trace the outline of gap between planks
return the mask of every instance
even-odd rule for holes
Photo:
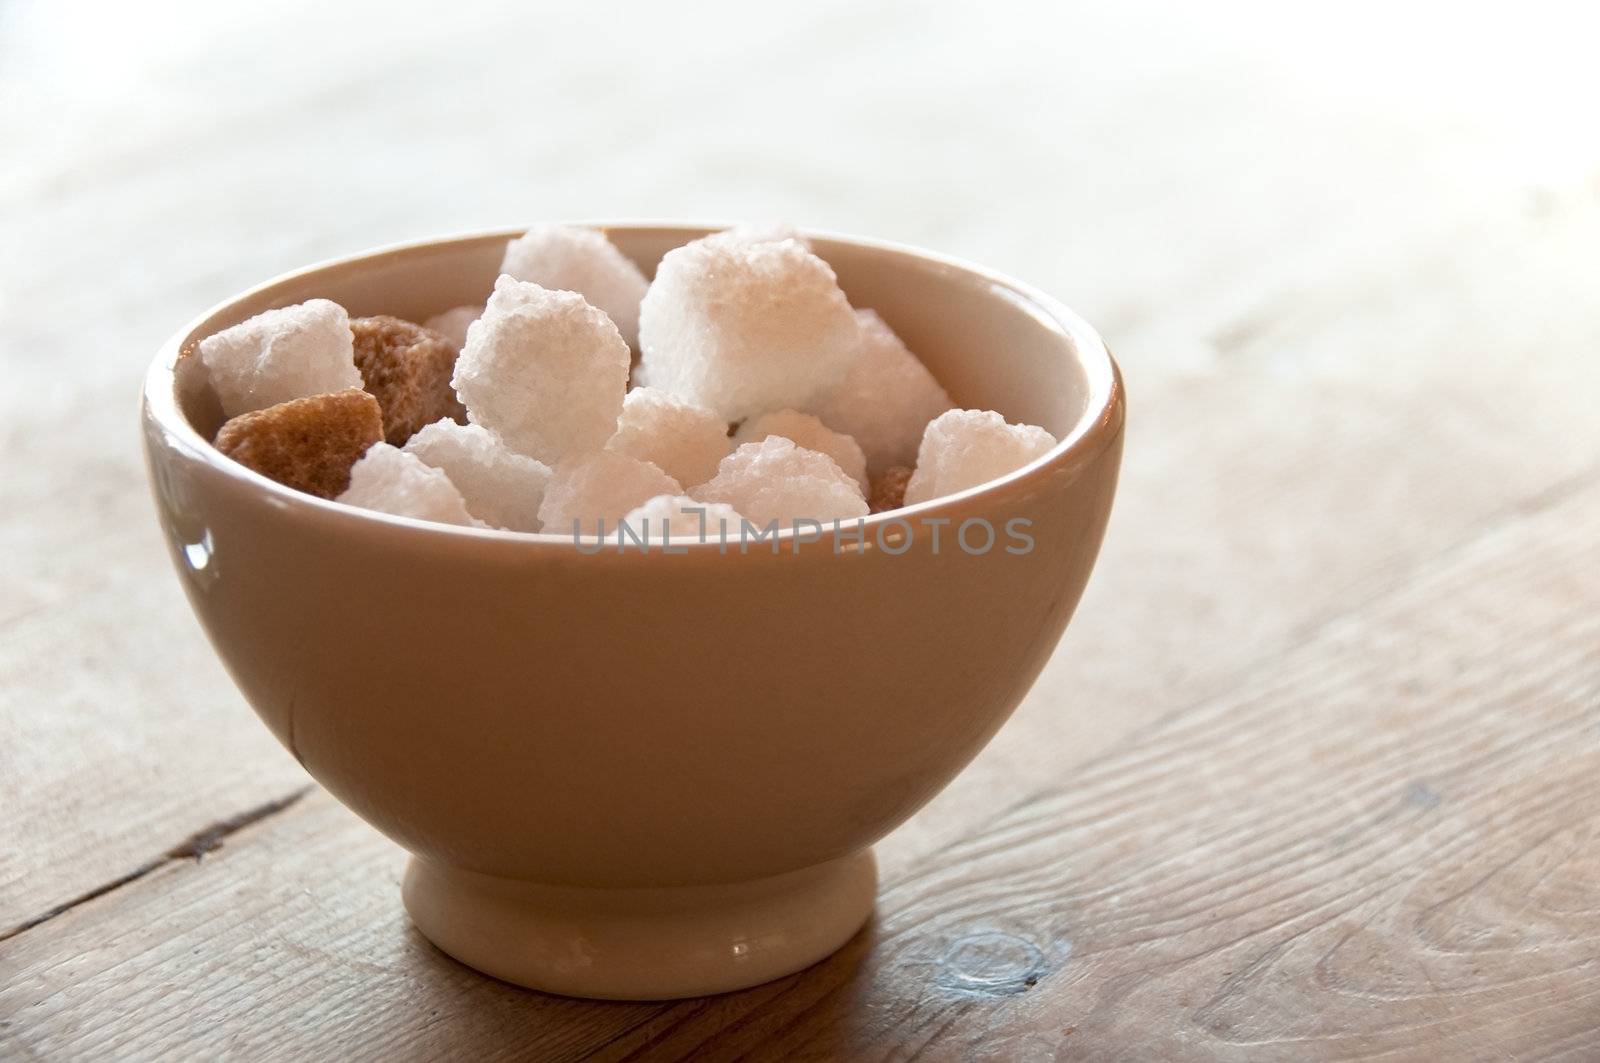
[[[206,854],[221,847],[224,840],[245,829],[291,808],[313,790],[315,786],[307,784],[287,794],[213,823],[193,833],[183,841],[130,871],[0,932],[0,943],[8,940],[54,919],[82,905],[111,894],[172,862],[192,859],[198,864]]]

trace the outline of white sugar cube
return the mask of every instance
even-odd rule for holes
[[[721,462],[717,476],[689,493],[698,501],[727,504],[760,528],[776,520],[781,528],[791,526],[796,519],[812,520],[826,526],[835,520],[850,520],[868,515],[868,507],[859,484],[826,455],[799,447],[785,437],[772,436],[757,442],[743,444]]]
[[[691,486],[704,482],[716,474],[718,464],[731,448],[726,422],[714,414],[648,386],[639,386],[627,393],[615,434],[607,444],[607,448],[653,463],[682,484]]]
[[[811,409],[826,425],[853,437],[865,456],[868,473],[875,476],[895,465],[912,466],[927,423],[954,405],[942,386],[873,310],[856,311],[862,332],[861,354],[839,385],[830,391]]]
[[[515,531],[535,532],[541,529],[537,514],[552,471],[540,461],[508,450],[493,433],[479,425],[461,425],[447,419],[423,427],[412,435],[401,450],[444,472],[461,494],[469,514],[494,527]]]
[[[610,319],[572,292],[549,290],[502,275],[481,317],[469,327],[465,345],[455,365],[453,384],[472,421],[494,431],[509,448],[552,466],[566,455],[600,449],[613,433],[622,407],[630,361],[629,349]]]
[[[860,328],[830,266],[796,241],[748,243],[712,238],[695,241],[670,251],[662,259],[641,307],[640,338],[643,365],[650,385],[708,409],[727,420],[738,420],[770,409],[803,408],[839,383],[856,358],[860,347]]]
[[[767,243],[793,240],[810,250],[811,246],[809,241],[798,229],[786,222],[761,222],[739,224],[712,234],[710,239],[743,243]]]
[[[596,534],[612,530],[624,515],[658,495],[676,495],[682,493],[681,485],[654,465],[615,451],[601,450],[571,458],[555,467],[538,514],[545,532],[553,534]]]
[[[372,445],[363,457],[351,467],[350,485],[335,501],[390,514],[459,525],[478,526],[478,522],[468,512],[461,494],[443,471],[429,466],[416,457],[387,443],[380,442]]]
[[[443,336],[459,350],[464,345],[467,329],[482,313],[485,308],[481,305],[463,305],[451,309],[427,319],[424,323],[424,327]]]
[[[364,386],[353,356],[353,337],[345,308],[324,298],[264,312],[200,341],[199,354],[225,416],[229,418],[295,399]]]
[[[847,474],[857,481],[865,491],[868,487],[867,464],[861,447],[850,436],[833,430],[815,416],[794,410],[780,410],[754,417],[743,423],[732,438],[735,446],[750,442],[758,442],[770,436],[780,436],[790,440],[800,447],[828,455]]]
[[[625,515],[623,521],[634,535],[651,544],[667,541],[675,543],[713,542],[739,542],[742,516],[726,504],[701,502],[687,495],[658,495]]]
[[[639,308],[648,283],[642,272],[599,231],[576,226],[546,225],[529,229],[523,236],[508,243],[501,267],[501,273],[551,289],[576,292],[610,317],[630,347],[638,343]]]
[[[1056,446],[1057,440],[1046,430],[1037,426],[1009,424],[994,411],[950,410],[928,423],[918,453],[916,467],[906,487],[904,502],[909,505],[953,494],[1003,476],[1032,462]]]

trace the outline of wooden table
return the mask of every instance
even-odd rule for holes
[[[818,5],[780,20],[749,4],[710,11],[504,11],[458,3],[423,27],[399,8],[302,3],[116,7],[91,17],[39,2],[0,11],[0,336],[5,362],[0,581],[0,1058],[1090,1059],[1600,1059],[1600,151],[1593,136],[1592,32],[1533,8],[1512,25],[1391,5],[1290,16],[1277,5],[1007,7]],[[201,308],[259,279],[318,258],[404,238],[524,220],[605,215],[772,218],[899,239],[986,262],[1057,292],[1100,326],[1123,362],[1132,404],[1124,482],[1099,570],[1062,647],[1006,730],[950,789],[883,844],[877,918],[839,954],[808,972],[740,994],[668,1004],[599,1004],[546,997],[483,979],[436,952],[409,927],[396,897],[402,853],[317,789],[244,707],[189,615],[156,536],[133,429],[137,381],[160,340]]]

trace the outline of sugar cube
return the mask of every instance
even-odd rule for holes
[[[827,426],[854,437],[865,456],[868,470],[873,476],[895,465],[913,465],[926,424],[953,405],[947,392],[874,310],[856,311],[862,338],[861,353],[840,383],[811,408]]]
[[[629,349],[610,319],[572,292],[549,290],[502,275],[482,315],[468,330],[466,343],[456,363],[453,384],[472,421],[496,432],[508,447],[553,466],[562,456],[600,449],[614,432],[622,407],[630,361]]]
[[[343,503],[389,514],[458,525],[479,526],[478,522],[468,512],[461,494],[443,471],[429,466],[416,457],[384,442],[374,444],[350,470],[350,486],[335,499]]]
[[[657,495],[676,495],[682,493],[681,485],[653,464],[613,450],[601,450],[572,457],[556,466],[538,513],[544,531],[553,534],[595,534],[614,529],[620,518]]]
[[[714,414],[648,386],[641,386],[627,392],[615,434],[606,444],[607,448],[653,463],[682,484],[692,486],[705,482],[716,473],[718,464],[731,448],[726,422]]]
[[[287,401],[234,417],[222,425],[213,443],[217,449],[236,461],[286,486],[324,498],[334,498],[349,486],[351,468],[382,435],[380,404],[368,392],[354,388]]]
[[[446,338],[458,351],[464,345],[466,332],[471,323],[480,316],[484,309],[482,305],[461,305],[445,311],[424,321],[424,327]]]
[[[743,444],[721,462],[716,477],[689,492],[696,501],[726,503],[758,527],[766,527],[772,520],[789,527],[796,519],[809,519],[821,524],[867,516],[868,508],[859,485],[827,455],[795,446],[791,439],[773,435],[761,441]]]
[[[1000,414],[992,411],[950,410],[928,423],[918,453],[917,465],[905,489],[904,502],[909,505],[953,494],[1006,475],[1044,455],[1058,443],[1048,431],[1037,426],[1008,424]]]
[[[198,351],[225,416],[232,417],[298,398],[362,387],[362,379],[353,361],[353,341],[347,313],[341,306],[326,299],[313,299],[306,302],[264,312],[201,340]]]
[[[449,420],[440,420],[417,431],[403,447],[403,451],[446,473],[463,498],[468,513],[489,525],[513,531],[539,532],[538,512],[552,471],[540,461],[508,450],[493,433],[479,425],[461,425]]]
[[[727,420],[738,420],[770,409],[803,408],[841,381],[860,349],[860,328],[830,266],[796,241],[746,243],[712,238],[695,241],[666,253],[641,305],[640,340],[643,367],[650,385],[708,409]]]
[[[742,517],[727,504],[700,502],[687,495],[658,495],[627,513],[622,519],[632,534],[651,544],[667,541],[678,543],[739,541]]]
[[[353,319],[350,323],[354,344],[354,359],[366,389],[376,397],[383,411],[385,441],[400,447],[417,430],[442,418],[464,419],[465,413],[450,385],[458,350],[439,334],[393,316],[376,316]]]
[[[523,236],[508,243],[500,271],[517,279],[533,282],[546,289],[573,291],[610,317],[625,341],[632,347],[638,344],[639,307],[648,283],[642,272],[599,231],[578,226],[548,225],[531,228]]]
[[[875,514],[901,508],[904,502],[906,488],[913,471],[905,466],[893,466],[886,470],[873,480],[868,500],[871,512]]]
[[[790,408],[759,415],[744,422],[732,438],[735,446],[750,442],[757,442],[770,436],[781,436],[794,442],[797,446],[828,455],[865,490],[868,486],[866,462],[862,449],[850,436],[834,431],[814,416]]]
[[[709,235],[708,239],[741,243],[767,243],[794,240],[809,250],[811,245],[808,239],[793,226],[784,222],[760,222],[739,224]]]

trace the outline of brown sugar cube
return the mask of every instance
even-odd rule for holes
[[[382,416],[378,401],[365,391],[353,389],[296,399],[234,417],[223,424],[214,441],[215,448],[236,461],[286,486],[330,500],[349,487],[351,466],[382,438]]]
[[[878,513],[900,508],[904,502],[905,491],[913,470],[903,466],[894,466],[887,469],[872,482],[869,500],[870,513]]]
[[[450,384],[458,351],[445,337],[412,323],[388,315],[351,319],[350,325],[354,338],[354,359],[367,391],[376,397],[382,410],[384,441],[396,446],[403,445],[418,429],[444,418],[464,423],[465,413]]]

